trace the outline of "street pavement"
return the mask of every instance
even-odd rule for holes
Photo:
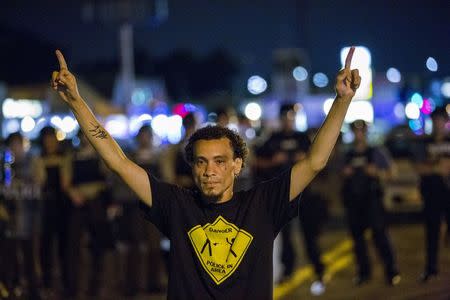
[[[298,230],[294,230],[294,241],[298,255],[296,270],[293,276],[281,284],[274,287],[274,300],[308,299],[329,300],[369,299],[380,300],[425,300],[429,299],[450,300],[450,240],[446,242],[442,235],[439,264],[440,268],[440,276],[425,284],[418,282],[418,277],[424,266],[424,232],[422,224],[399,224],[391,226],[389,230],[402,278],[400,283],[396,287],[387,286],[385,283],[382,265],[376,254],[374,246],[370,238],[370,234],[365,235],[369,241],[368,246],[373,267],[373,273],[372,280],[363,286],[355,287],[352,281],[355,274],[355,266],[353,262],[352,244],[346,231],[342,226],[334,229],[326,230],[322,235],[320,243],[323,250],[323,259],[327,267],[326,276],[326,288],[324,294],[317,296],[311,294],[310,287],[315,278],[311,266],[307,264],[304,254],[301,235]],[[121,296],[119,290],[120,284],[117,279],[120,274],[120,270],[117,266],[117,254],[111,253],[107,258],[107,265],[105,282],[100,299],[114,299],[159,300],[165,299],[165,293],[157,294],[142,293],[133,298]],[[280,266],[275,258],[274,270],[279,270]],[[279,253],[279,249],[275,249],[275,253]]]

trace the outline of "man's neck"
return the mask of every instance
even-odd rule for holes
[[[205,203],[214,204],[220,204],[225,203],[229,201],[233,198],[233,192],[232,192],[228,195],[222,195],[222,197],[218,196],[214,197],[210,197],[203,195],[202,197],[205,202]]]

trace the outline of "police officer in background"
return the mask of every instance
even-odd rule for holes
[[[304,158],[311,144],[307,134],[295,130],[295,118],[298,108],[295,104],[286,103],[281,105],[279,114],[281,125],[280,131],[274,132],[255,152],[256,157],[255,164],[257,180],[262,181],[267,180],[281,173],[286,170],[296,162]],[[295,252],[292,241],[291,234],[291,225],[287,224],[281,232],[282,238],[281,261],[283,265],[283,280],[291,276],[295,265]]]
[[[147,257],[147,266],[150,266],[151,271],[146,274],[145,290],[149,293],[159,293],[164,292],[166,288],[164,283],[165,279],[164,258],[165,253],[162,253],[162,245],[165,246],[162,241],[163,237],[156,227],[152,224],[145,221],[138,207],[138,211],[134,211],[134,220],[129,220],[130,232],[132,236],[132,243],[140,248],[144,249],[145,253],[141,253]],[[137,148],[129,155],[133,161],[145,170],[159,179],[161,175],[160,161],[159,163],[160,154],[158,150],[153,144],[153,131],[151,125],[143,125],[139,130],[136,136]],[[136,258],[129,261],[132,268],[128,270],[127,275],[132,279],[138,280],[138,273],[133,275],[133,264],[137,263]],[[135,287],[132,281],[128,280],[126,283],[126,290],[129,296]],[[133,193],[133,199],[139,206],[139,203]],[[137,272],[139,266],[135,265],[135,269]]]
[[[445,215],[447,222],[447,236],[450,236],[450,192],[449,188],[450,168],[450,136],[446,127],[449,121],[449,117],[447,111],[443,108],[437,108],[431,115],[433,127],[432,134],[424,138],[421,142],[416,156],[417,162],[417,169],[420,176],[420,190],[423,201],[423,208],[426,242],[426,263],[424,272],[421,274],[419,280],[423,282],[427,282],[438,274],[438,254],[441,220]]]
[[[71,272],[70,271],[69,288],[64,295],[68,298],[77,296],[80,286],[80,247],[82,236],[86,230],[89,234],[89,243],[88,247],[91,255],[91,260],[88,284],[88,295],[97,297],[101,287],[100,283],[103,275],[104,259],[107,250],[113,248],[113,241],[111,229],[108,222],[107,215],[107,207],[109,199],[108,188],[106,182],[106,168],[103,164],[102,161],[82,132],[78,132],[79,145],[73,153],[71,162],[68,167],[69,184],[66,189],[72,204],[69,220],[68,231],[68,240],[67,257]]]
[[[380,148],[368,146],[367,137],[367,124],[362,120],[357,120],[351,124],[351,128],[354,134],[354,142],[350,149],[345,155],[345,165],[342,172],[344,176],[343,191],[343,199],[349,227],[354,243],[354,249],[358,270],[358,275],[353,282],[357,285],[361,285],[369,281],[371,277],[371,270],[364,233],[368,227],[371,231],[376,247],[385,267],[385,276],[387,284],[391,285],[395,285],[399,283],[400,277],[397,269],[391,244],[388,237],[385,218],[385,212],[383,204],[383,195],[382,180],[392,175],[393,168],[388,154]]]
[[[8,276],[9,286],[15,297],[25,297],[28,299],[40,299],[38,287],[37,261],[37,257],[35,252],[37,231],[39,220],[40,189],[34,180],[31,168],[32,157],[26,149],[26,141],[20,132],[10,133],[6,140],[6,148],[4,152],[3,163],[3,181],[1,187],[1,195],[8,209],[9,220],[6,232],[6,240],[2,241],[3,246],[10,251],[2,255],[6,255],[6,260],[2,263],[0,268],[7,272]],[[22,290],[23,279],[26,279],[25,290]]]
[[[55,267],[53,253],[55,249],[54,243],[57,242],[58,264],[61,272],[62,286],[66,294],[70,289],[70,270],[67,259],[67,224],[70,213],[70,203],[65,193],[65,189],[68,184],[68,165],[69,159],[57,137],[57,132],[55,128],[47,126],[40,130],[39,142],[41,150],[40,154],[34,158],[32,163],[33,179],[41,186],[42,211],[41,218],[40,253],[41,273],[42,271],[43,298],[52,298],[55,294],[57,285],[55,283],[53,278]]]

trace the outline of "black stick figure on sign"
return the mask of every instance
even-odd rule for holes
[[[232,246],[235,240],[235,238],[233,238],[232,237],[231,242],[227,239],[229,238],[226,238],[227,243],[230,245],[230,253],[235,257],[237,257],[236,253],[233,251]]]
[[[211,242],[208,237],[207,239],[201,250],[201,254],[203,254],[204,251],[207,245],[208,245],[209,255],[210,256],[212,256],[212,253]]]

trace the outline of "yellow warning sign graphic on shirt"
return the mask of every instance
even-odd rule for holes
[[[206,271],[214,281],[218,285],[231,276],[238,267],[253,239],[252,235],[227,221],[220,215],[212,224],[208,223],[203,226],[199,225],[192,228],[188,233],[190,239],[198,257],[202,265]]]

